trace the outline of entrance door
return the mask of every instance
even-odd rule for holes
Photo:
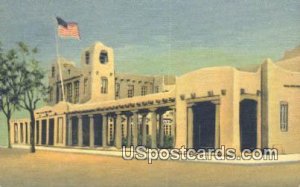
[[[78,118],[76,117],[72,117],[72,145],[78,145]]]
[[[194,144],[193,144],[195,149],[205,148],[204,149],[210,148],[214,148],[215,146],[215,106],[213,103],[209,102],[202,102],[196,104],[193,109],[194,113]]]
[[[49,140],[48,145],[54,145],[54,119],[50,119],[49,122]]]
[[[83,133],[82,131],[83,137],[83,146],[89,146],[90,144],[90,128],[89,121],[90,121],[88,116],[83,116],[82,121],[82,129]]]
[[[94,139],[95,137],[94,144],[97,146],[101,146],[102,144],[102,116],[100,115],[95,115],[94,120]]]
[[[254,150],[257,146],[257,102],[254,100],[246,99],[240,102],[240,134],[241,150],[248,149]]]

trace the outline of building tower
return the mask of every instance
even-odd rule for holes
[[[113,49],[106,46],[99,42],[96,42],[90,47],[84,50],[81,56],[81,63],[83,70],[87,76],[83,82],[88,85],[87,90],[88,94],[88,98],[86,100],[98,101],[115,100],[115,77],[114,62],[114,58]]]

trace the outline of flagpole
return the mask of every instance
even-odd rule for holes
[[[54,18],[55,28],[55,33],[56,49],[56,56],[59,70],[61,85],[62,97],[63,101],[65,101],[64,86],[62,72],[61,65],[59,57],[59,47],[58,43],[57,28],[57,23],[56,18]]]

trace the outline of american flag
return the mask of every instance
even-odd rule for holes
[[[57,17],[58,29],[58,36],[65,38],[65,37],[69,38],[67,37],[78,39],[80,39],[80,36],[78,24],[74,22],[67,22],[62,19],[59,17]]]

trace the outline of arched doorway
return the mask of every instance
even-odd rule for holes
[[[50,119],[49,120],[49,128],[48,131],[49,129],[48,133],[49,131],[49,136],[48,145],[54,145],[54,119],[52,118]]]
[[[215,104],[214,104],[210,102],[199,102],[193,107],[194,117],[194,123],[193,128],[194,126],[193,133],[193,144],[195,149],[203,149],[214,148],[215,146],[215,120],[216,122],[215,116],[216,108]]]
[[[241,150],[247,149],[251,149],[252,150],[256,148],[257,148],[257,101],[249,99],[245,99],[240,102],[240,113],[239,117],[240,129],[240,136]]]
[[[72,131],[71,129],[72,135],[72,145],[75,146],[73,145],[78,145],[78,119],[77,117],[73,117],[71,118],[72,122]]]

